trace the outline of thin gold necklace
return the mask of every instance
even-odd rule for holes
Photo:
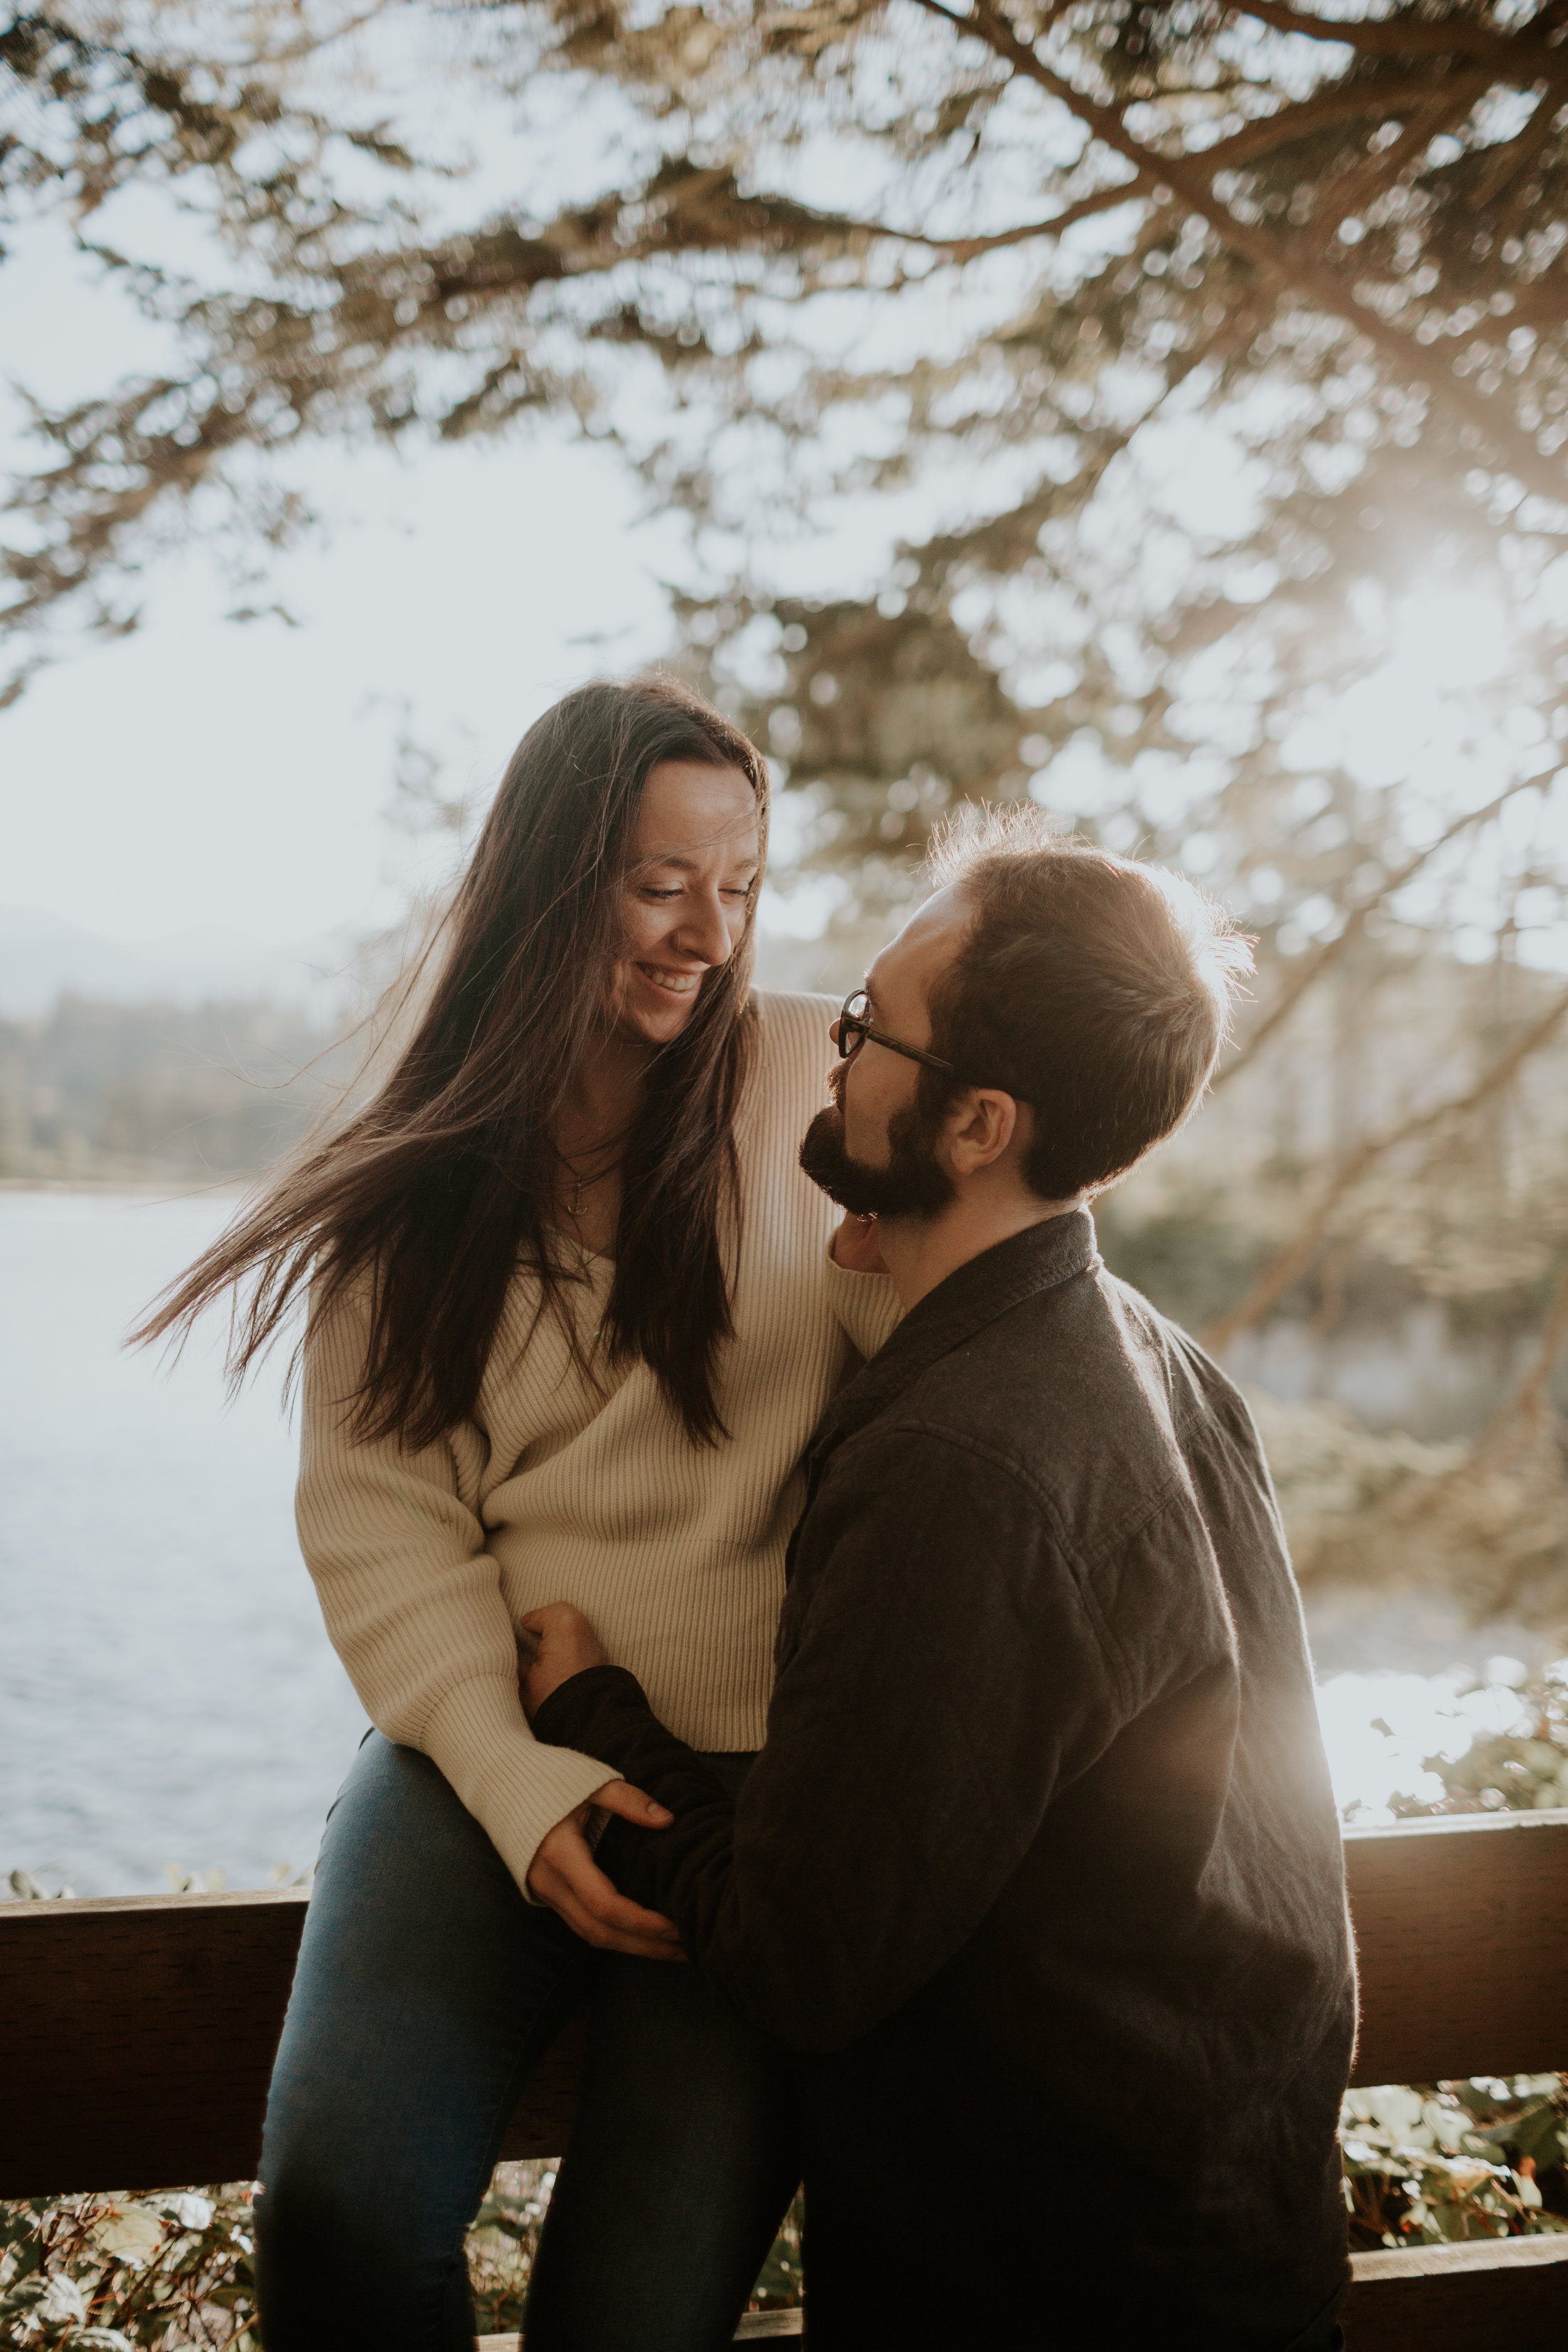
[[[620,1166],[620,1155],[590,1175],[580,1174],[570,1156],[563,1152],[559,1155],[573,1177],[573,1192],[568,1209],[569,1215],[575,1221],[581,1216],[584,1195]]]

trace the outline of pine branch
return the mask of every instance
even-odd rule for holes
[[[1568,79],[1568,52],[1543,40],[1531,40],[1530,24],[1506,33],[1458,15],[1436,22],[1399,9],[1385,16],[1352,18],[1318,16],[1271,0],[1220,0],[1228,14],[1258,20],[1275,30],[1350,47],[1361,54],[1375,57],[1423,56],[1436,59],[1467,56],[1513,67],[1522,52],[1541,70]]]
[[[1266,1265],[1237,1307],[1208,1326],[1203,1335],[1204,1345],[1218,1355],[1241,1333],[1263,1319],[1310,1265],[1341,1204],[1375,1164],[1400,1147],[1476,1111],[1499,1092],[1568,1017],[1567,991],[1466,1091],[1412,1117],[1357,1147],[1331,1176],[1320,1198],[1290,1244]]]
[[[1474,828],[1489,822],[1520,793],[1540,782],[1539,777],[1517,780],[1488,803],[1454,820],[1435,840],[1415,855],[1371,893],[1363,896],[1345,909],[1346,922],[1341,932],[1305,959],[1268,1012],[1212,1082],[1215,1089],[1249,1064],[1329,968],[1338,961],[1363,928],[1366,919],[1409,884],[1441,850]]]
[[[1116,108],[1087,96],[1028,48],[986,0],[974,0],[970,13],[962,16],[938,0],[917,0],[917,4],[971,37],[982,39],[1018,71],[1055,97],[1104,143],[1145,175],[1170,187],[1188,209],[1206,221],[1223,243],[1285,291],[1306,299],[1368,340],[1406,381],[1420,382],[1449,409],[1460,425],[1479,431],[1498,463],[1524,485],[1556,506],[1568,502],[1568,468],[1544,457],[1531,436],[1436,356],[1342,285],[1336,274],[1309,254],[1300,240],[1282,240],[1259,225],[1241,221],[1209,185],[1207,156],[1174,155],[1149,148],[1130,132]]]
[[[946,251],[958,263],[1042,236],[1058,236],[1078,222],[1116,207],[1151,190],[1145,174],[1136,173],[1130,180],[1106,187],[1079,199],[1047,219],[985,236],[947,238],[879,226],[871,233]]]

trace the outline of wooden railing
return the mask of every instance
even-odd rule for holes
[[[0,2197],[163,2188],[254,2177],[265,2097],[308,1898],[292,1891],[0,1905]],[[1361,1967],[1362,2018],[1353,2081],[1365,2085],[1568,2069],[1568,1811],[1434,1820],[1346,1834],[1346,1860]],[[1543,2344],[1568,2343],[1568,2233],[1358,2256],[1344,2326],[1354,2352],[1515,2352],[1529,2330]],[[564,2147],[574,2095],[576,2046],[570,2029],[545,2063],[514,2119],[504,2153],[516,2158],[557,2155]],[[796,2315],[784,2313],[743,2323],[743,2336],[796,2333]]]

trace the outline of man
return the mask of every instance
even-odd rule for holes
[[[612,1823],[600,1856],[626,1893],[677,1922],[689,1957],[737,2013],[796,2053],[805,2151],[808,2340],[817,2347],[1141,2347],[1329,2352],[1347,2265],[1335,2124],[1352,2047],[1354,2000],[1340,1847],[1300,1612],[1266,1465],[1244,1401],[1190,1340],[1101,1266],[1086,1202],[1183,1122],[1208,1082],[1246,948],[1196,896],[1146,867],[1012,828],[950,856],[947,881],[882,955],[838,1024],[835,1103],[810,1129],[802,1165],[852,1213],[878,1217],[881,1255],[909,1312],[892,1338],[831,1407],[807,1454],[808,1506],[795,1537],[766,1744],[736,1805],[569,1610],[539,1612],[540,1655],[526,1681],[537,1734],[606,1761],[675,1816],[659,1830]]]

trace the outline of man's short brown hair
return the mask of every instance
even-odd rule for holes
[[[1184,877],[1056,835],[1035,809],[992,812],[979,827],[950,830],[932,858],[939,884],[954,884],[975,911],[973,930],[931,992],[932,1049],[954,1065],[962,1084],[997,1086],[1031,1106],[1036,1129],[1023,1172],[1040,1199],[1065,1200],[1109,1186],[1175,1130],[1201,1099],[1226,1035],[1242,974],[1251,969],[1250,945],[1224,911]],[[952,1097],[951,1083],[922,1071],[922,1107],[931,1118]]]

